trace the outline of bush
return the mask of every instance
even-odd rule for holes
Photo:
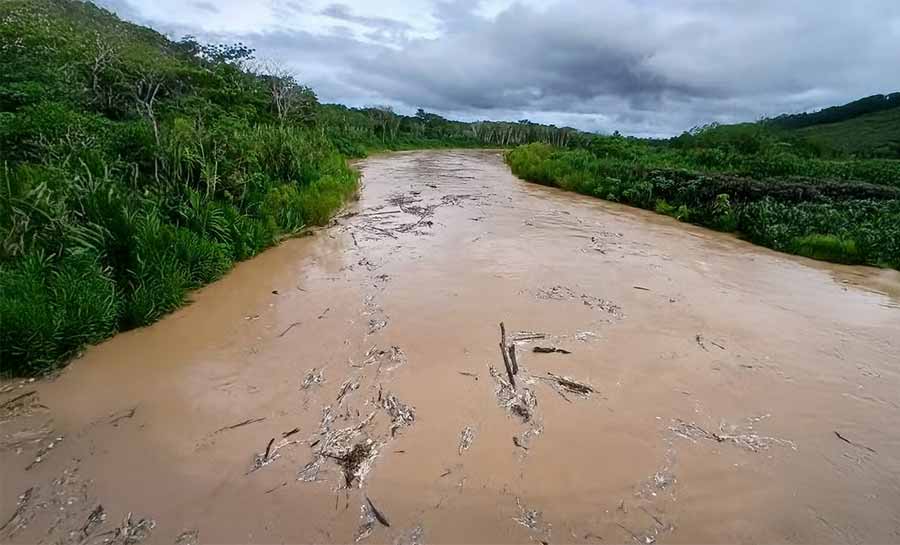
[[[4,363],[4,374],[17,374],[34,375],[52,370],[60,361],[74,353],[84,345],[97,342],[113,334],[117,329],[120,301],[116,286],[109,270],[103,268],[95,257],[86,254],[69,256],[55,262],[41,253],[34,253],[26,256],[11,266],[0,267],[0,291],[5,295],[0,301],[0,358]]]
[[[844,239],[831,235],[812,234],[792,239],[790,246],[791,252],[800,255],[811,258],[849,264],[859,263],[861,259],[855,241]]]

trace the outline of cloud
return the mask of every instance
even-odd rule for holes
[[[502,0],[384,0],[378,3],[349,0],[324,5],[308,0],[287,10],[285,1],[269,0],[269,10],[282,15],[250,32],[229,19],[229,6],[220,4],[216,20],[223,29],[215,37],[251,43],[261,55],[283,59],[325,99],[360,105],[385,102],[407,112],[419,107],[464,118],[529,119],[609,132],[655,136],[676,134],[695,125],[713,121],[732,122],[832,105],[870,94],[900,90],[900,71],[894,69],[900,49],[900,4],[894,0],[797,0],[790,2],[771,0],[686,0],[676,3],[660,0],[605,0],[601,2]],[[132,18],[151,0],[112,0]],[[190,20],[161,18],[157,15],[154,26],[190,26]]]

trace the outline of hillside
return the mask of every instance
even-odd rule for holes
[[[883,95],[874,95],[862,98],[843,105],[825,108],[817,111],[794,114],[785,114],[760,122],[763,126],[808,140],[814,146],[827,151],[860,157],[900,158],[900,92]]]
[[[798,129],[816,125],[842,122],[872,113],[894,109],[900,107],[900,91],[884,95],[880,94],[862,98],[843,105],[828,107],[817,111],[794,114],[784,114],[766,121],[778,127],[789,129]]]
[[[815,142],[851,155],[900,158],[900,106],[891,109],[863,115],[849,120],[833,123],[815,125],[797,130],[798,134]]]

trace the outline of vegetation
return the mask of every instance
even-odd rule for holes
[[[406,116],[394,113],[390,107],[349,108],[341,105],[328,104],[322,107],[319,113],[320,124],[341,152],[351,157],[361,157],[372,151],[436,148],[460,148],[487,147],[502,148],[534,142],[543,142],[563,146],[581,135],[576,129],[536,124],[526,120],[515,122],[500,122],[482,121],[471,123],[448,120],[436,114],[419,109],[414,116]]]
[[[221,277],[235,261],[246,259],[305,226],[323,223],[356,189],[356,175],[314,123],[316,95],[287,76],[257,75],[245,69],[253,53],[243,46],[204,47],[189,39],[176,44],[149,30],[130,25],[87,3],[58,1],[6,1],[0,7],[0,219],[0,324],[0,358],[4,373],[33,374],[51,369],[86,343],[97,342],[120,330],[150,323],[183,303],[187,291]]]
[[[868,114],[842,122],[812,126],[798,130],[797,134],[822,147],[834,149],[845,154],[861,157],[892,157],[900,160],[900,106],[892,109]]]
[[[865,158],[885,158],[900,159],[900,92],[884,95],[874,95],[840,106],[826,108],[815,112],[785,115],[765,120],[760,123],[768,129],[780,132],[782,137],[800,139],[821,150],[830,150],[837,156],[851,156]]]
[[[510,146],[539,140],[564,145],[575,130],[527,123],[459,123],[420,110],[415,116],[398,115],[384,107],[357,109],[319,103],[314,93],[276,65],[257,61],[245,45],[203,45],[189,36],[175,43],[152,30],[123,22],[107,11],[78,0],[5,0],[0,6],[0,342],[0,375],[43,373],[59,365],[86,344],[98,342],[120,330],[146,325],[183,304],[188,291],[221,277],[237,261],[246,259],[305,227],[324,223],[357,188],[356,176],[345,160],[374,150],[456,146]]]
[[[781,128],[792,129],[798,129],[817,125],[837,123],[853,119],[865,115],[892,109],[900,108],[900,92],[885,95],[879,94],[863,98],[844,105],[826,108],[815,112],[794,114],[785,114],[767,121],[773,125]]]
[[[900,269],[900,161],[823,159],[823,150],[758,123],[723,127],[712,126],[696,130],[666,142],[649,142],[626,138],[595,136],[568,148],[537,144],[524,145],[507,153],[507,161],[516,175],[529,180],[647,209],[723,231],[738,232],[755,243],[779,250],[836,262],[869,264]]]

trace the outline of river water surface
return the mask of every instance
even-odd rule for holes
[[[516,180],[495,151],[444,151],[389,154],[362,161],[362,197],[328,228],[273,248],[192,296],[193,303],[150,327],[128,332],[89,350],[54,379],[0,387],[0,542],[25,543],[292,543],[383,542],[408,543],[899,542],[900,530],[900,283],[897,272],[825,264],[780,254],[658,215]],[[515,390],[510,388],[500,347],[501,320],[519,363]],[[535,347],[571,352],[534,353]]]

